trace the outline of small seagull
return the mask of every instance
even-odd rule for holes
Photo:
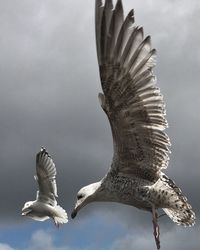
[[[29,201],[25,203],[22,209],[22,216],[26,216],[38,221],[44,221],[50,218],[52,218],[56,226],[59,227],[59,224],[63,224],[68,222],[68,217],[66,212],[61,206],[57,205],[56,197],[58,197],[57,193],[56,176],[56,168],[54,163],[51,157],[48,153],[45,148],[42,147],[40,151],[36,156],[36,174],[35,179],[38,183],[39,191],[37,191],[36,200],[34,201]]]
[[[96,0],[96,37],[97,53],[101,83],[104,92],[99,94],[100,105],[106,114],[110,123],[113,139],[113,148],[114,152],[111,166],[107,174],[102,180],[84,187],[78,192],[76,205],[72,214],[72,219],[76,216],[80,209],[92,202],[99,201],[104,201],[117,202],[129,205],[151,212],[155,239],[158,250],[160,247],[159,230],[157,209],[162,208],[167,215],[177,224],[185,226],[192,226],[195,221],[195,214],[192,209],[186,198],[181,191],[169,177],[161,171],[168,167],[170,141],[167,135],[164,131],[167,126],[167,122],[165,116],[165,105],[162,94],[157,86],[155,77],[152,70],[155,65],[156,50],[151,47],[151,40],[150,36],[144,37],[143,28],[134,25],[134,12],[132,9],[124,19],[122,0],[117,0],[115,7],[112,0]]]

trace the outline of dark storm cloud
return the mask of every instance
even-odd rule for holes
[[[33,178],[35,170],[35,155],[42,145],[46,146],[57,165],[59,197],[62,204],[67,210],[71,211],[73,207],[77,190],[84,185],[97,181],[105,174],[110,164],[112,156],[112,140],[109,125],[106,117],[98,103],[97,94],[100,90],[100,84],[96,59],[94,27],[94,1],[72,1],[45,1],[1,1],[0,44],[0,72],[1,80],[0,103],[0,156],[1,162],[0,183],[1,201],[0,208],[2,221],[13,220],[20,220],[20,210],[24,202],[35,198],[36,184]],[[167,116],[170,127],[167,131],[173,144],[170,165],[167,173],[176,180],[193,205],[196,213],[199,213],[200,206],[198,199],[199,179],[200,175],[199,166],[199,154],[200,146],[198,129],[200,125],[199,109],[200,105],[199,94],[199,71],[200,55],[198,46],[200,41],[200,36],[196,29],[199,25],[199,1],[194,1],[189,4],[187,0],[181,1],[134,1],[124,0],[125,10],[134,7],[135,11],[137,24],[144,26],[145,34],[151,34],[153,45],[158,49],[158,64],[156,71],[158,82],[167,103]],[[129,227],[138,226],[151,228],[151,219],[150,214],[117,204],[98,204],[85,208],[80,214],[79,219],[97,209],[106,214],[115,210],[112,219],[119,218]],[[169,220],[163,219],[166,230],[173,227]]]

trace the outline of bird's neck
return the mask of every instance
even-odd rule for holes
[[[92,197],[92,201],[101,201],[103,202],[110,201],[115,201],[116,199],[115,195],[112,191],[111,193],[109,187],[108,189],[106,184],[105,186],[104,180],[102,180],[100,181],[92,184],[93,186],[94,193],[93,193]],[[113,196],[114,196],[114,200],[113,200]]]

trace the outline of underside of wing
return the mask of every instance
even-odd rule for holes
[[[130,11],[125,19],[121,0],[118,0],[114,7],[112,0],[105,0],[104,4],[102,0],[96,0],[96,39],[97,53],[102,87],[104,94],[99,95],[100,102],[109,119],[113,135],[114,151],[113,161],[111,170],[125,175],[136,176],[153,181],[156,181],[159,176],[160,168],[167,168],[169,157],[168,157],[170,142],[168,136],[163,132],[167,126],[167,122],[165,118],[165,107],[163,99],[159,89],[156,85],[156,79],[151,69],[155,66],[156,49],[152,49],[150,36],[144,38],[143,29],[134,25],[134,10]]]
[[[56,170],[55,165],[52,159],[48,153],[44,148],[41,148],[41,150],[36,156],[36,174],[35,178],[37,181],[39,186],[39,190],[37,193],[37,199],[43,202],[48,203],[52,205],[56,204],[57,191],[56,178]]]

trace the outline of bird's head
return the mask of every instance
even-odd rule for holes
[[[89,203],[98,200],[98,193],[101,183],[102,182],[97,182],[84,187],[80,189],[78,193],[77,194],[77,199],[74,210],[73,211],[71,215],[72,219],[74,219],[79,211],[79,210],[85,206]]]
[[[22,209],[22,216],[28,216],[30,213],[31,215],[31,213],[33,209],[32,204],[33,206],[33,201],[29,201],[25,203],[23,208]]]

